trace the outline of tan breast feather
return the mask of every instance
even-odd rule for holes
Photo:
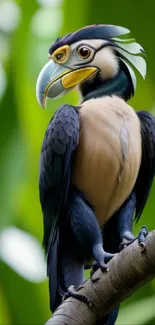
[[[103,225],[122,204],[130,194],[134,186],[140,166],[141,158],[141,146],[140,125],[139,120],[134,110],[121,99],[115,96],[111,97],[107,97],[89,100],[83,103],[80,108],[80,117],[81,121],[80,140],[75,158],[73,174],[73,183],[79,190],[83,192],[94,207],[99,224]]]

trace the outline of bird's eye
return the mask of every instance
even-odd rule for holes
[[[59,64],[66,62],[68,58],[70,50],[68,45],[64,45],[66,46],[62,46],[61,48],[56,49],[52,55],[48,55],[50,56],[48,57],[52,59]]]
[[[56,53],[55,52],[54,59],[55,61],[59,63],[61,63],[65,62],[66,58],[66,52],[64,49],[63,51]]]
[[[78,48],[78,53],[81,58],[86,59],[91,55],[91,51],[88,47],[84,46],[82,46]]]
[[[64,53],[62,52],[57,54],[56,53],[55,58],[58,60],[56,61],[61,61],[64,57]]]

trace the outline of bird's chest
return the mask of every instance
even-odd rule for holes
[[[88,199],[93,205],[95,209],[96,215],[100,225],[104,224],[108,219],[122,204],[131,192],[135,183],[139,169],[141,158],[141,145],[139,121],[135,113],[122,99],[105,97],[105,99],[91,100],[84,103],[80,110],[80,117],[81,125],[79,145],[75,156],[73,172],[73,182],[75,186],[85,194]]]

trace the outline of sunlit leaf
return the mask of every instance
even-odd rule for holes
[[[0,235],[0,253],[1,259],[20,275],[29,281],[38,283],[39,282],[45,280],[46,276],[46,265],[43,252],[41,247],[37,241],[29,234],[24,232],[17,228],[13,227],[9,227],[4,230]]]

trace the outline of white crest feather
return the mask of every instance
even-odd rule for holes
[[[133,55],[128,53],[123,50],[119,48],[117,48],[117,51],[122,55],[124,59],[128,59],[126,60],[133,65],[142,76],[144,79],[146,75],[146,63],[144,59],[142,57]]]
[[[121,42],[121,44],[117,42],[114,43],[116,44],[125,51],[132,54],[140,54],[144,53],[144,50],[141,45],[135,42],[126,44],[122,44]]]
[[[116,51],[120,54],[120,59],[126,66],[127,67],[131,77],[133,84],[134,90],[136,87],[136,77],[135,72],[134,72],[132,67],[133,67],[140,73],[143,78],[145,78],[146,74],[146,63],[145,59],[140,55],[142,55],[146,54],[143,48],[140,44],[138,44],[134,38],[127,38],[111,37],[110,40],[114,43],[116,47]],[[125,33],[121,34],[124,35],[124,34]]]

